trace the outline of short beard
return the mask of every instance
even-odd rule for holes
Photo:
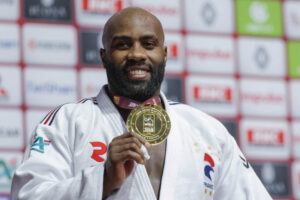
[[[113,63],[109,63],[105,66],[107,73],[107,77],[110,89],[116,94],[114,95],[119,95],[125,97],[141,102],[143,102],[150,98],[154,96],[157,91],[159,90],[164,77],[165,67],[165,63],[163,59],[162,61],[158,66],[154,67],[148,65],[151,74],[151,78],[147,81],[141,80],[132,80],[128,79],[127,73],[125,69],[129,64],[127,64],[123,67],[116,67]]]

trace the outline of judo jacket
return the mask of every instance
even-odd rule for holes
[[[31,199],[40,200],[71,200],[76,199],[101,200],[102,196],[104,169],[104,165],[108,157],[107,152],[111,140],[127,131],[126,124],[106,93],[103,87],[96,98],[84,99],[78,103],[72,103],[63,105],[50,112],[40,124],[35,129],[31,142],[26,150],[23,162],[17,169],[14,175],[11,190],[11,199],[27,200]],[[171,129],[167,141],[166,154],[163,172],[159,200],[212,200],[267,200],[272,199],[267,192],[234,140],[221,123],[212,117],[190,106],[170,101],[161,93],[160,95],[171,122]],[[152,200],[156,199],[151,183],[144,165],[135,164],[135,168],[119,190],[106,199],[145,200]]]

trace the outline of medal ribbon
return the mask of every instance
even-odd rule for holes
[[[142,104],[145,105],[157,105],[161,104],[161,101],[159,96],[156,96],[149,99],[144,102],[139,102],[125,97],[114,95],[113,96],[113,100],[115,104],[119,107],[126,109],[133,109]]]

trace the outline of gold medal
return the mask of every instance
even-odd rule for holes
[[[127,120],[126,124],[129,131],[134,132],[140,135],[147,141],[152,145],[156,145],[159,144],[164,141],[167,137],[169,133],[171,127],[171,123],[168,115],[164,109],[163,109],[159,106],[148,106],[140,105],[131,111],[127,119]]]

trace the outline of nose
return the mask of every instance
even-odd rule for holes
[[[128,60],[140,61],[145,60],[146,60],[147,54],[146,56],[146,52],[142,45],[138,44],[140,43],[135,43],[131,48],[127,56]]]

